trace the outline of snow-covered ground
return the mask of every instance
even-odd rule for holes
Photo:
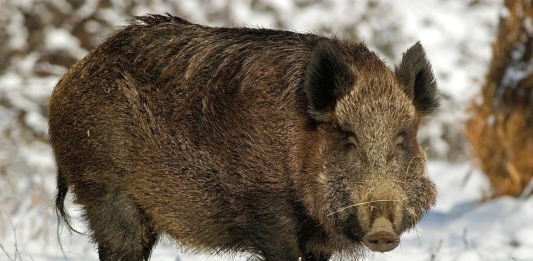
[[[371,261],[504,261],[533,260],[533,197],[518,199],[503,197],[480,204],[481,197],[488,187],[488,180],[468,163],[453,164],[441,161],[429,161],[429,174],[439,187],[439,199],[437,205],[419,224],[416,229],[402,236],[402,244],[396,249],[387,253],[372,253],[364,260]],[[55,260],[64,260],[56,236],[35,240],[24,234],[24,228],[16,227],[18,250],[22,260],[48,261]],[[67,259],[72,261],[97,260],[97,255],[85,236],[65,232],[60,235]],[[246,260],[242,257],[209,257],[187,253],[182,253],[178,247],[164,240],[155,249],[151,260],[158,261],[172,260],[191,261],[210,260],[215,261]],[[14,234],[8,231],[2,238],[2,244],[13,260],[15,255]],[[0,260],[10,260],[4,256],[0,255]]]
[[[428,151],[442,158],[451,151],[450,145],[442,139],[445,134],[461,132],[462,123],[466,116],[464,111],[471,98],[478,92],[491,55],[491,43],[495,36],[499,16],[506,13],[499,0],[473,1],[457,0],[321,1],[287,1],[283,0],[261,1],[270,3],[267,13],[250,7],[250,0],[211,1],[210,8],[226,8],[231,11],[231,24],[281,28],[299,31],[323,31],[327,33],[343,33],[362,40],[385,57],[390,66],[398,61],[402,52],[418,40],[422,42],[432,63],[442,93],[447,97],[439,114],[427,121],[420,133],[420,140],[431,140]],[[32,135],[11,126],[16,123],[11,112],[2,106],[2,102],[8,100],[12,108],[24,111],[22,123],[36,132],[46,134],[46,119],[41,112],[51,90],[64,68],[58,67],[47,68],[57,76],[31,77],[22,74],[35,64],[36,56],[31,54],[11,66],[18,70],[9,70],[0,76],[0,135],[0,172],[0,190],[0,260],[33,260],[38,261],[67,260],[97,260],[97,254],[86,236],[68,233],[64,228],[60,235],[65,257],[62,252],[55,232],[57,223],[52,213],[55,186],[54,167],[50,149],[45,142],[31,142]],[[416,230],[402,236],[402,244],[394,251],[382,254],[370,254],[363,260],[432,261],[475,261],[480,260],[533,261],[533,197],[518,199],[504,197],[479,203],[489,186],[486,178],[469,162],[450,162],[434,159],[429,162],[429,172],[439,189],[438,204],[418,225]],[[241,257],[208,257],[181,252],[179,248],[163,240],[154,251],[152,260],[246,260]],[[66,50],[81,58],[86,52],[65,29],[48,29],[45,44],[50,49]],[[180,10],[190,21],[218,26],[228,25],[228,21],[211,20],[205,15],[213,9],[202,9],[201,1],[184,0],[179,2]],[[21,37],[11,37],[12,45],[24,45],[24,29],[9,24],[7,32]],[[168,11],[165,5],[156,0],[154,5],[137,8],[137,14]],[[117,25],[123,24],[123,18],[106,9],[106,19],[116,21]],[[70,205],[70,212],[76,217],[76,206]],[[353,25],[352,31],[346,33],[346,25]],[[22,141],[13,143],[3,137]],[[88,0],[87,8],[94,8]],[[24,0],[29,5],[33,0]],[[15,18],[21,14],[13,13]]]

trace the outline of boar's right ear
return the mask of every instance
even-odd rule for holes
[[[309,63],[307,68],[307,72],[304,84],[304,90],[307,96],[310,116],[318,121],[325,122],[333,119],[333,114],[337,100],[343,96],[350,88],[353,83],[355,78],[354,74],[345,60],[342,54],[334,44],[325,40],[320,42],[315,46]]]
[[[420,42],[418,42],[404,53],[401,63],[395,69],[396,76],[404,88],[405,93],[411,98],[417,111],[423,116],[433,113],[439,107],[439,100],[437,92],[437,84],[430,64],[427,58],[424,50]]]

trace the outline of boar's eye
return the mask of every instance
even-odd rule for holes
[[[354,150],[358,148],[357,147],[356,143],[351,140],[347,140],[345,143],[345,145],[344,145],[346,149]]]
[[[401,134],[399,134],[396,138],[394,142],[394,148],[397,149],[403,149],[404,145],[404,138],[405,140],[403,133]]]
[[[344,143],[345,148],[350,149],[357,149],[357,144],[358,142],[356,134],[350,131],[344,131],[343,133],[342,131]]]
[[[400,153],[405,150],[405,145],[404,140],[405,142],[405,137],[404,132],[400,132],[395,138],[393,141],[393,143],[390,151],[389,152],[387,159],[390,160],[392,159],[395,154]]]

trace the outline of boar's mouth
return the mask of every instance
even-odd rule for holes
[[[390,251],[394,249],[399,245],[400,241],[399,237],[394,230],[391,222],[387,218],[381,217],[375,220],[370,230],[366,234],[363,238],[363,243],[366,247],[375,252],[386,252]]]

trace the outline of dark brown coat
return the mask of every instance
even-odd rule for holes
[[[327,260],[334,254],[358,257],[364,252],[363,244],[375,251],[389,251],[398,245],[400,233],[415,226],[417,221],[435,203],[435,185],[427,178],[425,156],[416,139],[420,118],[433,112],[438,106],[435,81],[421,44],[416,44],[406,52],[400,65],[393,72],[363,44],[315,35],[265,29],[204,27],[173,16],[150,15],[137,18],[135,23],[118,31],[69,70],[55,87],[50,103],[50,137],[58,169],[57,211],[68,220],[63,204],[67,190],[71,188],[77,203],[83,207],[92,238],[98,246],[100,260],[147,260],[156,240],[165,233],[187,248],[202,252],[213,253],[245,251],[265,260]]]

